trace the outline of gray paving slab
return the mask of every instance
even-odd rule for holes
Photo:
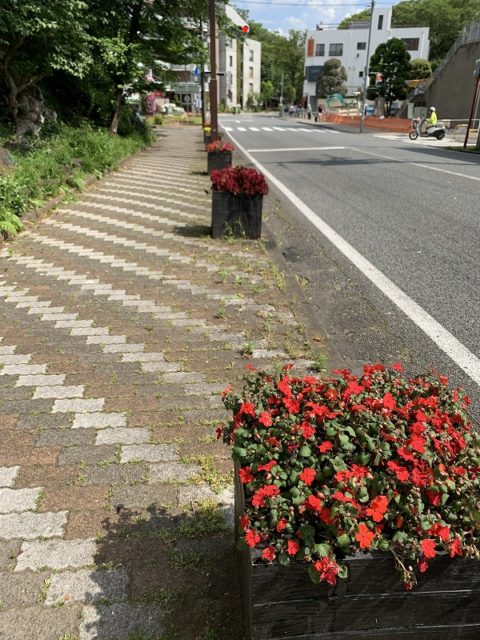
[[[134,605],[122,603],[116,603],[111,605],[86,606],[83,610],[83,617],[80,629],[80,640],[129,640],[135,633],[140,637],[160,639],[163,633],[164,610],[158,605]]]
[[[79,540],[67,540],[55,539],[55,540],[24,542],[21,547],[21,552],[17,559],[15,571],[22,571],[26,569],[30,569],[37,570],[44,567],[58,570],[73,567],[85,567],[94,563],[95,545],[95,541],[91,539]]]
[[[0,539],[15,539],[20,538],[29,540],[41,537],[45,538],[49,538],[63,535],[67,517],[67,511],[61,511],[54,513],[34,513],[30,512],[5,514],[0,516]]]
[[[88,604],[104,601],[114,602],[127,600],[128,594],[128,575],[126,569],[117,569],[113,570],[92,570],[65,571],[51,575],[45,605],[72,604],[76,602],[82,602]]]

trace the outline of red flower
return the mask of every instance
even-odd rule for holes
[[[234,149],[233,145],[227,142],[223,142],[220,140],[215,140],[214,142],[210,143],[205,146],[205,150],[208,152],[220,152],[233,151]]]
[[[364,386],[359,384],[356,380],[352,380],[347,386],[347,387],[343,393],[342,397],[346,400],[351,396],[349,395],[357,395],[364,391],[365,387]]]
[[[428,564],[425,558],[420,558],[418,561],[418,567],[420,572],[424,573],[428,568]]]
[[[258,194],[265,195],[268,193],[268,185],[263,174],[254,169],[241,166],[230,167],[232,166],[217,170],[212,170],[211,175],[212,188],[214,191],[229,192],[238,195],[254,195]]]
[[[411,461],[415,461],[415,457],[411,452],[404,448],[398,448],[397,451],[398,455],[402,457],[404,460]]]
[[[272,425],[272,419],[271,415],[267,412],[263,411],[260,415],[258,419],[258,421],[266,427],[268,427]]]
[[[312,425],[305,421],[303,422],[302,422],[300,426],[302,432],[303,438],[308,439],[315,435],[315,429]]]
[[[442,525],[438,522],[437,522],[427,531],[431,534],[440,537],[442,541],[447,542],[450,537],[450,527]]]
[[[255,507],[261,507],[265,506],[265,502],[266,498],[270,498],[277,495],[281,492],[278,487],[274,485],[265,485],[257,490],[254,494],[252,498],[252,505]]]
[[[429,502],[434,506],[439,506],[441,503],[441,493],[437,491],[427,490],[426,492]]]
[[[248,466],[239,469],[239,477],[242,483],[245,484],[249,483],[254,481],[254,477],[251,472],[251,468],[252,467]]]
[[[372,517],[375,522],[381,522],[387,509],[388,503],[388,498],[385,496],[379,495],[370,502],[370,507],[366,509],[366,514]]]
[[[449,547],[449,554],[452,559],[455,555],[462,556],[463,553],[461,540],[457,538],[454,538]]]
[[[234,389],[233,388],[232,386],[227,386],[226,389],[225,387],[221,393],[221,397],[223,398]]]
[[[300,475],[300,479],[308,486],[310,486],[313,482],[316,476],[316,470],[315,470],[311,468],[305,468]]]
[[[402,365],[399,363],[396,363],[392,364],[391,368],[396,371],[402,373],[404,369]]]
[[[384,395],[383,400],[383,406],[387,409],[395,409],[396,407],[396,402],[394,398],[390,392],[388,392]]]
[[[242,515],[239,520],[240,528],[244,531],[248,528],[250,521],[250,520],[247,515]]]
[[[260,541],[261,539],[257,532],[252,529],[251,529],[245,532],[245,540],[248,546],[251,548],[255,547]]]
[[[370,548],[373,541],[375,535],[364,523],[360,523],[357,532],[355,536],[356,539],[359,543],[361,549],[366,549]]]
[[[262,559],[266,560],[269,562],[273,562],[276,556],[275,550],[273,546],[268,546],[270,547],[265,548],[262,553]]]
[[[282,518],[277,522],[276,529],[277,532],[282,532],[286,527],[288,523],[288,522],[286,518]]]
[[[424,555],[426,559],[434,558],[436,555],[435,547],[436,545],[435,540],[431,539],[423,539],[421,542],[421,548]]]
[[[333,444],[329,441],[324,441],[318,446],[318,450],[322,453],[325,453],[329,451],[333,448]]]
[[[399,465],[393,461],[387,461],[387,465],[390,470],[395,473],[396,476],[399,481],[408,481],[410,474],[406,468]]]
[[[337,579],[336,577],[339,571],[339,567],[334,561],[327,557],[322,557],[321,559],[314,562],[313,565],[320,575],[320,580],[324,581],[333,586],[336,584]]]
[[[422,437],[415,434],[413,434],[409,440],[408,439],[407,443],[413,450],[418,452],[419,453],[424,453],[425,451],[425,446],[426,440]]]
[[[277,462],[276,460],[272,460],[270,461],[264,465],[259,465],[257,468],[258,471],[264,471],[269,472],[272,468],[274,466],[278,463]]]
[[[297,554],[300,548],[300,545],[298,541],[291,539],[289,539],[287,545],[287,552],[288,554],[293,556]]]
[[[323,504],[321,500],[317,497],[313,495],[310,495],[303,504],[304,504],[306,508],[315,512],[320,512]]]
[[[284,406],[288,409],[289,413],[293,414],[297,414],[299,412],[300,408],[300,403],[298,400],[291,398],[285,397],[284,396],[283,401]]]
[[[253,403],[243,402],[240,408],[240,414],[247,415],[254,417],[256,416],[256,409],[254,404]]]

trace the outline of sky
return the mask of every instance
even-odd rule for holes
[[[322,23],[326,27],[335,28],[342,19],[370,6],[369,0],[231,0],[230,4],[234,7],[248,10],[250,18],[260,23],[266,28],[273,31],[278,31],[280,35],[287,36],[290,29],[303,31],[315,29],[316,25]],[[376,6],[391,6],[395,0],[376,0]]]

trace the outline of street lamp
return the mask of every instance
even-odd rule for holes
[[[371,5],[369,27],[367,43],[366,59],[366,63],[364,72],[363,95],[362,111],[361,115],[360,124],[360,133],[363,133],[364,127],[366,104],[367,95],[368,79],[369,60],[371,39],[371,35],[373,19],[373,12],[375,4],[375,0],[371,0]]]

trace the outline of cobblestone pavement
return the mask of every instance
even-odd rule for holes
[[[260,366],[304,356],[304,336],[290,309],[283,276],[274,266],[262,242],[212,240],[209,236],[210,212],[206,160],[197,127],[163,129],[155,145],[131,159],[122,167],[0,249],[0,639],[5,640],[66,640],[241,639],[232,529],[232,486],[230,451],[215,440],[215,425],[226,416],[218,392],[229,383],[238,384],[248,361]]]

